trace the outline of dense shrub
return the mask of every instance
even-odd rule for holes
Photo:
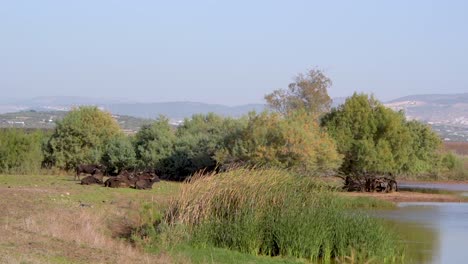
[[[54,132],[44,148],[45,160],[45,164],[49,166],[54,166],[64,169],[71,169],[82,163],[95,163],[100,161],[105,141],[110,138],[121,133],[117,123],[110,114],[102,111],[95,107],[79,107],[71,111],[60,121],[58,121]]]
[[[183,124],[177,128],[173,153],[164,161],[163,165],[165,174],[174,179],[180,180],[200,170],[211,171],[219,164],[216,159],[216,153],[230,142],[234,132],[242,130],[245,124],[242,119],[225,118],[211,113],[206,115],[195,115],[190,119],[185,119]]]
[[[303,111],[298,110],[294,112],[290,112],[286,115],[265,112],[260,114],[250,114],[247,126],[242,132],[236,131],[234,132],[237,137],[232,137],[231,143],[221,150],[217,152],[217,158],[220,163],[237,162],[254,166],[267,167],[274,167],[291,169],[304,174],[313,175],[322,174],[333,170],[339,167],[341,161],[341,157],[337,152],[334,140],[327,135],[320,127],[315,117]]]
[[[42,143],[48,135],[44,132],[40,131],[34,131],[28,132],[18,129],[4,129],[0,131],[0,173],[6,173],[27,174],[36,173],[40,170],[43,159],[43,155],[41,149]]]
[[[173,154],[175,137],[173,129],[169,123],[168,119],[164,117],[161,117],[152,124],[144,125],[137,133],[134,140],[136,158],[140,167],[148,167],[155,168],[159,170],[163,167],[162,161]]]
[[[451,152],[447,152],[442,155],[441,164],[441,169],[438,176],[453,180],[468,180],[468,156],[458,155]]]
[[[348,98],[344,104],[322,117],[322,124],[337,142],[338,150],[345,157],[340,170],[346,174],[360,174],[364,172],[389,173],[421,173],[433,170],[438,158],[436,152],[440,145],[440,139],[430,128],[415,121],[407,122],[402,112],[396,112],[384,106],[373,97],[362,94],[356,94]]]
[[[170,227],[166,232],[170,235],[173,230],[182,228],[188,235],[187,239],[196,245],[222,247],[253,254],[289,256],[308,259],[314,261],[323,260],[327,261],[336,257],[348,256],[355,253],[359,262],[371,258],[379,259],[379,263],[395,260],[401,253],[395,233],[385,228],[381,222],[359,213],[347,211],[343,201],[307,177],[295,177],[284,171],[272,170],[250,170],[240,169],[210,177],[195,178],[182,187],[181,194],[172,204],[164,220]]]
[[[103,154],[101,159],[101,163],[106,166],[108,172],[113,174],[117,173],[123,169],[131,169],[137,167],[136,160],[136,156],[134,148],[130,139],[128,136],[121,135],[110,138],[106,143],[103,150]]]
[[[404,171],[410,174],[433,173],[439,170],[439,161],[441,158],[438,150],[440,150],[442,143],[440,137],[434,132],[430,126],[417,121],[410,121],[406,123],[406,125],[410,132],[411,138],[411,144],[410,149],[411,149],[408,161],[403,168]]]

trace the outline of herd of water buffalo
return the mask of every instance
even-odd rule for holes
[[[349,175],[345,178],[345,182],[343,188],[344,190],[352,192],[384,192],[386,193],[398,191],[398,187],[397,182],[394,177],[390,174],[386,175],[380,175],[369,173],[365,173],[357,176],[355,175]]]
[[[97,164],[82,164],[77,166],[76,170],[75,181],[76,179],[80,180],[80,176],[83,174],[88,175],[81,180],[81,184],[84,185],[97,184],[112,188],[127,187],[138,189],[152,189],[153,184],[160,181],[159,177],[154,173],[156,172],[150,170],[136,171],[130,171],[124,170],[116,175],[112,175],[104,182],[104,176],[106,173],[106,169],[103,165]]]

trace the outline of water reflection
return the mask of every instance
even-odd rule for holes
[[[409,203],[400,203],[397,209],[392,210],[378,211],[372,212],[377,216],[384,218],[402,235],[403,241],[407,246],[406,261],[408,263],[468,263],[468,204],[464,203],[443,203],[421,202],[411,202]]]

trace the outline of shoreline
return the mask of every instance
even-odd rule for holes
[[[416,180],[407,179],[403,180],[398,180],[398,184],[406,184],[404,183],[415,184],[425,185],[434,184],[442,184],[453,185],[464,184],[468,184],[468,181],[466,180],[458,181],[460,180],[426,180],[428,181],[422,180]]]
[[[456,194],[444,194],[424,193],[409,191],[398,191],[400,192],[386,193],[371,193],[349,192],[342,192],[341,194],[346,196],[355,197],[369,197],[382,200],[389,201],[394,203],[405,202],[451,202],[468,203],[468,197],[464,197]]]

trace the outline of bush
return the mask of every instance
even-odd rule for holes
[[[381,262],[393,261],[403,254],[394,233],[385,228],[380,222],[365,215],[344,210],[344,203],[330,192],[307,177],[296,177],[280,170],[248,170],[242,169],[207,177],[196,178],[182,187],[181,194],[172,204],[166,215],[165,220],[170,227],[167,231],[182,229],[188,232],[191,243],[200,246],[212,246],[233,249],[246,253],[274,256],[281,255],[308,259],[312,261],[328,260],[342,256],[348,256],[355,253],[359,261],[377,257]]]
[[[244,125],[243,119],[224,118],[220,116],[211,113],[206,115],[195,115],[190,119],[185,119],[183,124],[177,128],[173,152],[163,163],[163,167],[164,173],[173,179],[182,180],[196,172],[201,170],[208,171],[212,171],[220,164],[216,158],[216,153],[232,141],[234,133],[243,129]]]
[[[322,125],[337,142],[338,150],[344,157],[344,161],[340,169],[344,174],[355,174],[359,175],[365,172],[400,174],[398,173],[414,174],[435,171],[438,159],[437,152],[441,142],[438,136],[427,126],[415,121],[407,122],[402,112],[396,112],[384,106],[374,98],[364,94],[356,94],[348,98],[344,104],[322,117]]]
[[[447,152],[442,157],[441,166],[442,168],[440,172],[441,176],[453,180],[468,180],[468,157],[455,154],[451,152]]]
[[[136,157],[133,145],[128,136],[120,135],[112,138],[107,141],[104,147],[101,163],[107,167],[107,171],[111,173],[117,173],[124,169],[130,169],[136,167]]]
[[[173,128],[171,127],[167,118],[161,116],[157,121],[151,124],[144,125],[136,134],[134,143],[135,147],[136,158],[138,161],[138,166],[155,168],[159,170],[163,167],[163,161],[173,154],[173,149],[175,138]]]
[[[341,163],[341,156],[337,153],[334,140],[327,135],[320,127],[315,117],[303,111],[299,111],[290,112],[284,116],[274,113],[250,114],[247,126],[241,133],[236,131],[234,134],[238,136],[238,140],[231,140],[231,143],[221,150],[217,152],[217,158],[220,163],[237,162],[254,166],[265,167],[274,167],[294,170],[302,174],[311,175],[317,175],[327,173],[338,168]]]
[[[43,159],[43,155],[41,149],[43,140],[45,140],[47,134],[41,131],[34,131],[29,133],[19,129],[5,129],[0,131],[0,173],[30,174],[39,172]]]
[[[45,146],[44,145],[45,164],[49,166],[55,166],[62,169],[74,169],[78,164],[85,163],[96,163],[100,161],[105,141],[112,137],[121,134],[120,129],[117,123],[110,114],[102,111],[95,107],[79,107],[71,111],[60,121],[58,121],[54,132]]]

